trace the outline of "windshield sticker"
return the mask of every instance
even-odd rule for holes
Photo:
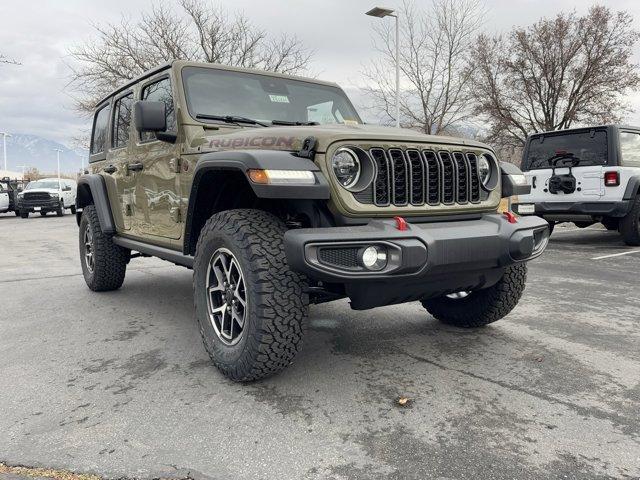
[[[290,103],[289,100],[288,96],[284,95],[281,95],[269,94],[270,101],[276,103]]]
[[[349,120],[345,119],[344,122],[345,125],[351,126],[358,125],[358,122],[354,120]]]

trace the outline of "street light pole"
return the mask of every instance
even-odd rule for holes
[[[57,152],[57,171],[59,187],[60,187],[61,176],[60,173],[60,153],[63,151],[60,149],[52,149]]]
[[[0,132],[1,135],[3,135],[3,151],[4,157],[3,155],[4,163],[4,170],[8,170],[7,163],[7,137],[11,137],[10,133],[4,132]]]
[[[395,34],[396,52],[395,56],[396,78],[395,106],[396,114],[396,127],[400,129],[400,46],[399,23],[399,15],[391,9],[383,7],[374,7],[374,8],[366,12],[366,15],[379,18],[383,18],[388,16],[395,17]]]

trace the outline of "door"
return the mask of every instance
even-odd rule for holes
[[[132,136],[132,127],[131,123],[134,95],[131,91],[123,94],[116,98],[113,105],[113,112],[111,124],[111,144],[109,153],[107,157],[107,165],[104,170],[113,180],[118,200],[118,213],[121,219],[124,230],[130,230],[133,222],[135,177],[127,168],[128,162],[132,161],[133,148],[131,140]]]
[[[136,232],[145,237],[149,235],[171,239],[179,239],[182,235],[182,205],[179,176],[178,145],[158,140],[154,133],[145,132],[137,135],[137,144],[132,158],[134,163],[128,167],[135,169],[135,205],[134,220]],[[167,132],[177,132],[171,81],[168,75],[146,83],[141,90],[141,100],[164,102],[166,109]]]
[[[7,188],[6,190],[2,184],[0,184],[0,212],[3,212],[9,209],[9,192]]]

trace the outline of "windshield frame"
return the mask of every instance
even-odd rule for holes
[[[224,116],[235,116],[236,112],[227,113],[225,112],[200,112],[192,111],[192,106],[190,101],[185,79],[185,71],[192,69],[202,69],[241,75],[271,78],[315,86],[321,88],[334,90],[343,99],[346,104],[352,111],[359,126],[365,124],[359,113],[348,96],[341,87],[333,84],[318,81],[316,82],[299,77],[284,75],[273,74],[273,72],[251,71],[247,71],[239,69],[214,67],[199,64],[197,65],[185,65],[180,68],[179,77],[181,95],[183,99],[186,112],[191,120],[198,124],[222,126],[230,128],[253,128],[260,125],[199,119],[195,117],[200,114]],[[282,118],[272,119],[265,119],[251,118],[260,122],[267,123],[269,128],[283,126],[283,125],[273,125],[271,121],[289,121],[289,119]],[[349,125],[349,123],[335,123],[318,124],[321,125]]]

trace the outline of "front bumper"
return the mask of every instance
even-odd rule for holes
[[[395,220],[375,220],[364,226],[315,229],[296,229],[287,231],[284,238],[287,260],[292,268],[320,281],[345,285],[346,294],[352,299],[352,308],[365,308],[426,298],[464,290],[469,290],[489,287],[499,280],[507,266],[536,258],[545,250],[549,235],[547,222],[537,217],[518,217],[516,223],[510,223],[503,214],[484,214],[480,218],[472,220],[409,224],[406,231],[397,230]],[[371,245],[387,249],[388,266],[377,272],[366,270],[358,256],[362,249]]]

